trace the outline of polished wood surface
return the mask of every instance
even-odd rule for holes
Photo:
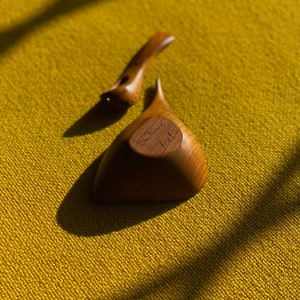
[[[202,188],[206,181],[208,171],[205,157],[195,137],[173,113],[170,109],[163,95],[160,80],[158,80],[154,99],[149,107],[135,120],[120,133],[107,150],[99,165],[93,186],[93,201],[100,203],[125,203],[175,201],[186,199],[194,195]]]
[[[103,93],[100,97],[103,102],[107,103],[122,109],[126,109],[133,105],[138,101],[140,94],[143,79],[145,70],[147,66],[151,59],[159,53],[174,40],[174,36],[164,32],[156,32],[148,41],[137,53],[132,59],[123,72],[115,84],[107,91]]]

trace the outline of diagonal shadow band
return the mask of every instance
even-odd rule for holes
[[[295,183],[295,178],[299,180],[300,162],[300,141],[299,141],[292,154],[276,177],[260,191],[258,191],[254,204],[242,217],[238,223],[229,232],[225,232],[222,238],[209,248],[200,250],[197,255],[193,257],[183,264],[175,266],[172,270],[156,278],[151,282],[139,286],[132,290],[128,296],[120,297],[116,297],[116,299],[128,300],[135,299],[148,299],[155,295],[160,295],[166,290],[171,288],[179,297],[175,299],[189,300],[194,299],[202,299],[205,289],[220,271],[223,265],[228,261],[241,249],[252,240],[256,238],[263,232],[278,225],[285,220],[291,215],[300,212],[300,192]]]
[[[78,179],[65,197],[57,212],[56,218],[59,226],[66,231],[72,234],[80,236],[92,236],[106,234],[136,225],[164,213],[180,204],[180,202],[154,204],[108,205],[97,205],[91,202],[92,185],[97,168],[103,156],[104,152],[88,167]]]
[[[40,13],[35,15],[30,19],[24,21],[24,22],[17,24],[10,28],[4,31],[0,32],[0,55],[4,54],[28,35],[36,29],[50,21],[84,7],[98,2],[104,1],[106,0],[57,0],[52,3],[44,8],[44,10]]]

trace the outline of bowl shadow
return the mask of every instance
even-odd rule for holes
[[[154,203],[126,204],[96,204],[91,201],[92,195],[92,188],[93,182],[97,168],[104,154],[103,153],[88,166],[88,167],[79,177],[65,197],[58,209],[56,216],[57,224],[64,230],[71,234],[79,236],[94,236],[106,234],[124,229],[139,224],[164,213],[172,209],[183,202]]]

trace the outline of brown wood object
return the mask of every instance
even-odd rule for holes
[[[145,70],[150,60],[159,53],[175,39],[172,35],[162,32],[156,32],[148,41],[138,52],[132,59],[123,72],[116,83],[107,91],[100,96],[101,101],[123,109],[127,109],[138,101],[140,94],[143,79]]]
[[[128,203],[169,201],[184,200],[196,194],[205,183],[208,171],[206,161],[202,151],[194,136],[172,112],[164,98],[159,80],[158,80],[154,99],[148,108],[119,134],[105,153],[99,165],[96,175],[93,188],[93,200],[97,203]]]

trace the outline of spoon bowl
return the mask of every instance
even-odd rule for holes
[[[99,165],[94,182],[93,191],[93,201],[97,203],[131,203],[175,201],[183,200],[193,196],[202,188],[206,181],[208,170],[205,158],[200,146],[194,136],[172,112],[163,95],[160,80],[158,80],[154,99],[148,108],[119,134],[107,150]]]

